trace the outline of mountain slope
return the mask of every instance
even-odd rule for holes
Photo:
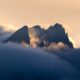
[[[24,40],[24,42],[29,44],[30,42],[30,40],[28,32],[28,27],[27,26],[23,26],[22,28],[18,30],[10,37],[6,40],[3,42],[11,42],[22,43]]]
[[[73,48],[73,46],[72,42],[70,42],[68,35],[65,31],[65,30],[61,24],[57,23],[53,26],[52,24],[46,31],[45,29],[44,35],[41,35],[45,37],[42,37],[42,41],[45,41],[47,43],[48,41],[49,45],[51,43],[56,43],[61,42],[68,46],[69,48]]]

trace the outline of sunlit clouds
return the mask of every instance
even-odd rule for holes
[[[17,30],[18,28],[17,27],[10,24],[3,24],[2,26],[5,32],[11,32],[9,31],[13,32]]]

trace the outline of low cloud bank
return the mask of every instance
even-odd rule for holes
[[[7,33],[0,36],[0,42],[2,42],[9,38],[13,33],[11,32],[12,33]]]
[[[10,30],[7,31],[6,29],[9,27],[3,26],[0,25],[0,42],[2,42],[10,37],[14,32],[13,32]]]
[[[5,44],[0,44],[0,80],[80,80],[80,64],[79,66],[80,62],[80,49],[66,50],[68,51],[60,52],[46,52],[41,49],[37,48],[27,48],[19,44],[7,43]]]
[[[57,56],[63,59],[64,60],[65,60],[71,64],[76,68],[77,68],[78,71],[80,71],[80,49],[69,49],[62,51],[56,52],[54,53],[54,51],[48,49],[47,51],[51,53],[56,55]]]
[[[4,26],[0,25],[0,36],[5,35],[5,34],[14,32],[14,30],[13,32],[11,28],[10,30],[8,26]]]

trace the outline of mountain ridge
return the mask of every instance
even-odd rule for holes
[[[44,45],[45,47],[44,42],[47,43],[47,41],[50,46],[50,43],[55,43],[62,42],[67,45],[70,47],[68,48],[73,48],[73,44],[72,43],[69,39],[68,33],[66,33],[64,28],[61,24],[57,23],[55,25],[51,25],[48,29],[41,28],[41,26],[40,25],[36,25],[31,28],[28,28],[28,26],[24,26],[18,30],[10,37],[6,40],[3,42],[9,42],[9,41],[13,42],[22,43],[23,41],[28,44],[31,44],[31,39],[32,41],[34,38],[34,42],[32,42],[32,44],[35,42],[36,46],[40,47],[44,47]]]

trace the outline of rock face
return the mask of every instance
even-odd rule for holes
[[[69,41],[68,35],[69,34],[65,33],[65,29],[63,28],[61,24],[56,23],[54,26],[50,26],[46,31],[46,38],[45,38],[49,43],[53,42],[58,43],[58,42],[62,42],[67,45],[71,48],[73,48],[73,44]]]
[[[3,42],[13,42],[20,43],[24,42],[28,44],[30,43],[30,38],[28,32],[28,27],[27,26],[23,26],[22,28],[17,31],[10,37],[6,40]]]
[[[32,39],[30,41],[35,44],[37,42],[37,46],[42,47],[46,46],[47,45],[52,43],[58,43],[58,42],[61,42],[68,46],[69,48],[73,48],[73,44],[69,41],[68,34],[65,32],[65,30],[62,25],[57,23],[54,26],[51,25],[47,30],[43,29],[39,25],[33,26],[32,28],[29,29],[30,38]],[[31,41],[34,41],[34,42]],[[35,43],[34,42],[35,42]],[[46,45],[45,44],[46,44]]]

